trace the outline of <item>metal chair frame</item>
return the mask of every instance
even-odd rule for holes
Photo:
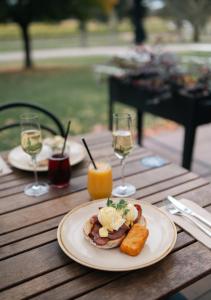
[[[63,136],[65,135],[65,131],[62,123],[61,122],[55,115],[44,108],[36,104],[34,104],[23,102],[11,102],[7,103],[4,103],[0,105],[0,112],[5,110],[17,108],[29,108],[40,112],[45,115],[46,115],[56,124],[58,131],[55,130],[46,125],[40,124],[41,128],[49,132],[54,135],[61,134],[59,135]],[[8,129],[20,126],[20,122],[14,122],[14,123],[7,125],[1,126],[0,128],[0,132]]]

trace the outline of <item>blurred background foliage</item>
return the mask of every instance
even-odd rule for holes
[[[0,103],[19,100],[37,103],[54,112],[65,124],[70,117],[72,121],[72,134],[78,134],[93,130],[98,131],[107,127],[107,87],[106,82],[100,84],[96,79],[92,68],[94,64],[108,61],[108,56],[98,56],[90,57],[86,56],[86,49],[91,47],[126,46],[130,47],[134,45],[135,33],[134,6],[139,5],[140,11],[137,17],[146,34],[146,42],[153,46],[158,40],[161,45],[168,43],[180,43],[187,44],[193,41],[211,42],[210,0],[188,0],[182,1],[172,0],[57,0],[0,0],[0,56],[21,51],[26,52],[24,64],[28,69],[22,68],[23,63],[19,60],[0,59]],[[32,59],[30,51],[43,50],[70,49],[80,47],[84,49],[84,57],[64,58]],[[16,133],[12,133],[12,137],[6,131],[2,136],[0,148],[6,149],[19,143],[19,137]],[[150,128],[157,128],[168,125],[163,120],[147,116],[145,127]],[[9,123],[19,117],[20,111],[0,115],[0,122]],[[210,53],[190,53],[185,55],[196,55],[209,56]],[[130,108],[119,105],[116,110],[127,110]]]

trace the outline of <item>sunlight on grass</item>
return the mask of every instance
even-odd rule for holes
[[[72,119],[71,134],[80,134],[85,133],[97,128],[106,129],[108,122],[108,91],[106,81],[102,82],[97,81],[92,69],[93,64],[107,61],[105,57],[79,58],[47,61],[37,62],[37,67],[29,71],[22,70],[14,67],[9,70],[0,71],[0,86],[1,94],[0,103],[16,101],[25,101],[38,104],[51,111],[60,118],[63,124],[67,124],[68,120]],[[19,130],[15,131],[11,130],[1,134],[1,139],[0,150],[7,149],[16,145],[19,143]],[[0,115],[0,122],[9,124],[14,120],[18,121],[20,114],[26,109],[15,109]],[[124,112],[134,112],[134,110],[126,106],[117,103],[114,110]],[[147,126],[152,126],[161,122],[158,118],[147,117],[146,122]],[[44,121],[43,116],[40,121]]]

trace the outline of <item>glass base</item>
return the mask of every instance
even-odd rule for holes
[[[28,196],[38,197],[45,194],[49,191],[49,185],[45,183],[41,183],[39,182],[37,186],[35,183],[27,185],[24,190],[24,193]]]
[[[130,184],[127,183],[123,186],[119,186],[115,187],[112,191],[112,195],[118,197],[128,197],[134,194],[135,194],[136,190],[135,186],[134,186]]]

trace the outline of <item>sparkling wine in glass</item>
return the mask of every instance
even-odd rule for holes
[[[127,113],[121,113],[119,114],[114,114],[113,117],[113,143],[112,143],[114,150],[115,155],[120,159],[121,163],[121,185],[114,188],[112,192],[113,195],[119,197],[123,197],[121,196],[127,197],[134,194],[136,192],[136,188],[132,185],[128,183],[125,183],[124,172],[125,160],[127,156],[128,156],[132,149],[134,144],[133,129],[133,120],[131,115]]]
[[[32,184],[26,186],[24,190],[24,193],[29,196],[40,196],[48,192],[49,189],[48,184],[38,182],[36,157],[40,152],[42,148],[42,139],[40,126],[39,121],[37,115],[28,113],[27,114],[23,114],[21,117],[21,144],[22,148],[27,154],[31,156],[32,161],[34,169],[35,182]]]

